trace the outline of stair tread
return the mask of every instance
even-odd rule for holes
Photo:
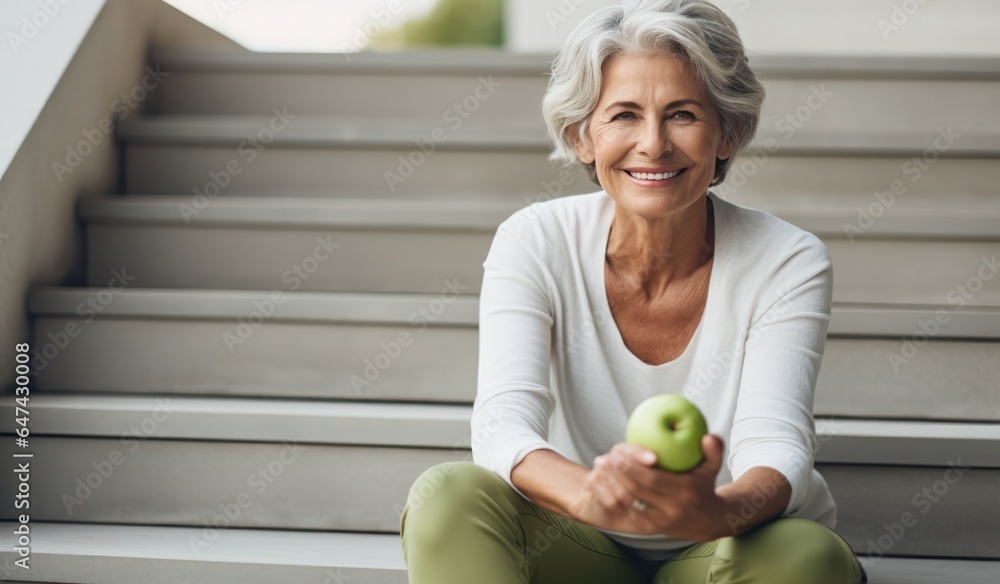
[[[32,422],[32,433],[35,437],[46,435],[113,437],[127,433],[144,419],[152,416],[157,422],[155,437],[161,439],[211,440],[258,442],[284,442],[439,448],[468,447],[468,439],[471,405],[415,404],[274,399],[148,395],[85,395],[37,394],[32,396],[31,405],[36,416]],[[14,397],[0,398],[0,411],[14,408]],[[0,423],[0,431],[13,433],[15,426],[13,421]]]
[[[196,555],[191,552],[188,537],[193,534],[202,535],[203,529],[165,526],[37,523],[32,526],[36,530],[33,548],[34,553],[73,553],[114,557],[134,557],[210,561],[249,561],[266,557],[269,562],[291,565],[299,564],[362,567],[401,568],[401,556],[396,553],[399,538],[394,535],[329,532],[277,531],[242,529],[226,530],[225,535]]]
[[[112,394],[40,394],[32,397],[31,405],[36,414],[32,435],[119,437],[147,417],[164,418],[156,427],[157,439],[218,440],[254,442],[295,442],[468,449],[472,405],[457,405],[215,397]],[[815,425],[819,444],[817,463],[943,465],[953,461],[969,466],[1000,468],[1000,426],[994,423],[839,419],[818,417]],[[5,415],[0,422],[0,432],[14,432],[14,415]],[[0,397],[0,410],[13,412],[15,396]]]
[[[394,293],[256,291],[200,289],[133,289],[115,291],[115,300],[102,308],[101,317],[194,318],[246,318],[248,314],[260,310],[253,304],[279,293],[281,298],[268,318],[285,321],[403,323],[431,299],[439,296],[432,294]],[[914,335],[917,320],[934,319],[935,312],[943,310],[943,306],[915,306],[848,303],[833,303],[829,334],[879,336]],[[1000,331],[1000,307],[969,307],[951,313],[949,321],[941,326],[936,338],[995,339]],[[79,316],[77,310],[81,303],[105,289],[78,287],[35,287],[28,294],[28,313],[33,316]],[[442,325],[476,327],[478,323],[478,295],[462,294],[451,298],[449,309],[428,325]]]
[[[460,127],[447,132],[438,124],[410,118],[367,118],[355,116],[308,116],[287,112],[292,119],[278,131],[272,132],[266,143],[269,148],[284,146],[371,147],[399,147],[416,150],[415,139],[427,142],[436,150],[464,150],[468,148],[509,149],[532,151],[545,151],[549,148],[544,123],[533,117],[509,119],[502,124],[472,120],[465,121]],[[119,137],[130,142],[180,143],[185,145],[202,144],[239,144],[268,126],[273,116],[168,114],[133,118],[119,124],[117,131]],[[436,140],[432,134],[439,131]]]
[[[200,528],[94,524],[36,523],[31,525],[33,561],[31,575],[34,581],[97,584],[141,581],[153,584],[176,582],[177,574],[196,579],[203,572],[223,570],[231,577],[215,582],[270,582],[271,575],[261,570],[270,566],[279,567],[286,581],[302,581],[328,570],[337,570],[347,582],[354,579],[338,570],[375,570],[377,574],[368,573],[365,582],[406,582],[405,567],[398,535],[275,530],[227,529],[210,545],[194,552],[189,539],[204,535]],[[990,561],[882,557],[877,559],[863,557],[862,561],[870,577],[870,584],[993,584],[1000,569],[1000,562]],[[0,553],[6,563],[13,560],[13,522],[2,522],[4,551]],[[137,569],[129,560],[142,561]],[[126,565],[133,573],[124,572]]]
[[[428,299],[439,296],[430,294],[390,293],[317,292],[160,289],[127,289],[116,292],[115,301],[105,306],[102,316],[170,317],[177,318],[245,318],[259,308],[254,306],[254,301],[263,302],[276,293],[281,294],[281,301],[270,305],[275,310],[268,318],[286,321],[376,323],[403,323],[418,310],[426,306]],[[102,289],[95,288],[39,287],[29,295],[28,312],[34,315],[75,315],[80,302]],[[478,299],[456,296],[450,300],[449,308],[427,325],[477,326],[478,318]]]
[[[463,47],[445,49],[428,47],[412,47],[404,51],[381,52],[363,51],[348,53],[329,52],[321,53],[260,52],[237,49],[174,46],[162,45],[152,49],[151,60],[173,70],[194,71],[258,72],[375,73],[402,74],[424,76],[435,73],[452,75],[492,73],[521,73],[534,76],[550,69],[553,55],[515,53],[491,48]],[[975,71],[983,66],[976,64]]]
[[[869,578],[869,584],[995,584],[1000,572],[1000,562],[990,561],[901,558],[884,557],[874,562],[867,558],[861,559]]]
[[[192,205],[192,196],[150,195],[127,195],[129,196],[82,200],[78,207],[80,217],[90,222],[143,222],[187,225],[213,223],[244,225],[316,226],[357,226],[376,227],[385,226],[486,231],[494,231],[501,222],[528,203],[513,201],[470,200],[464,201],[362,198],[286,198],[256,197],[220,197],[198,210],[197,215],[188,217],[179,212],[179,205]]]
[[[420,48],[392,52],[318,53],[259,52],[235,49],[172,46],[162,45],[153,48],[151,60],[173,70],[213,72],[338,73],[383,73],[416,75],[441,74],[480,74],[484,71],[538,75],[550,71],[553,55],[542,53],[515,53],[494,49],[465,47],[444,49]],[[1000,63],[995,58],[967,56],[872,56],[755,54],[750,57],[751,66],[763,77],[772,78],[832,76],[884,79],[1000,79]]]

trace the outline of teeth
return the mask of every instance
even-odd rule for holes
[[[647,173],[635,173],[628,171],[631,176],[641,180],[662,180],[671,178],[680,174],[683,169],[679,169],[679,170],[667,173],[659,173],[655,174]]]

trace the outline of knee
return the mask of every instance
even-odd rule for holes
[[[788,517],[771,522],[762,528],[763,542],[770,552],[768,559],[777,568],[791,576],[810,575],[805,581],[820,583],[827,582],[851,582],[851,579],[860,577],[860,569],[852,549],[836,532],[822,524],[812,520],[793,517]]]
[[[764,524],[739,535],[720,539],[715,555],[719,562],[717,570],[743,574],[753,574],[761,582],[809,582],[813,584],[843,584],[860,581],[861,571],[853,552],[837,533],[820,523],[807,519],[787,517]]]
[[[491,486],[502,479],[490,470],[468,461],[452,461],[435,465],[422,472],[411,486],[400,519],[400,532],[402,537],[416,537],[421,540],[436,540],[442,535],[452,532],[456,523],[474,517],[477,509],[477,502],[489,492]]]
[[[449,461],[432,466],[419,475],[410,488],[406,506],[414,511],[438,499],[448,500],[450,509],[466,504],[470,504],[476,493],[487,490],[490,486],[503,479],[484,467],[468,461]]]

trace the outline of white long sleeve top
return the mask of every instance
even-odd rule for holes
[[[714,204],[715,247],[706,306],[696,332],[681,357],[656,366],[643,362],[626,347],[610,311],[604,280],[605,256],[615,202],[603,191],[533,203],[515,212],[499,226],[485,262],[480,300],[478,386],[471,420],[473,461],[495,472],[523,496],[510,479],[511,470],[531,451],[547,448],[585,466],[623,440],[628,416],[642,400],[660,393],[680,393],[696,404],[706,418],[708,429],[725,441],[724,463],[717,477],[717,487],[731,482],[756,465],[779,470],[791,484],[792,496],[782,516],[804,517],[834,528],[837,508],[825,481],[813,465],[818,444],[812,412],[815,384],[820,367],[831,311],[832,267],[827,248],[818,237],[764,211],[737,205],[708,192]],[[665,560],[696,542],[657,535],[649,536],[601,530],[645,559]]]

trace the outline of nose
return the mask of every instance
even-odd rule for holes
[[[659,159],[664,153],[668,153],[672,151],[672,145],[669,135],[669,124],[655,117],[647,117],[647,120],[642,125],[636,146],[637,153],[654,160]]]

